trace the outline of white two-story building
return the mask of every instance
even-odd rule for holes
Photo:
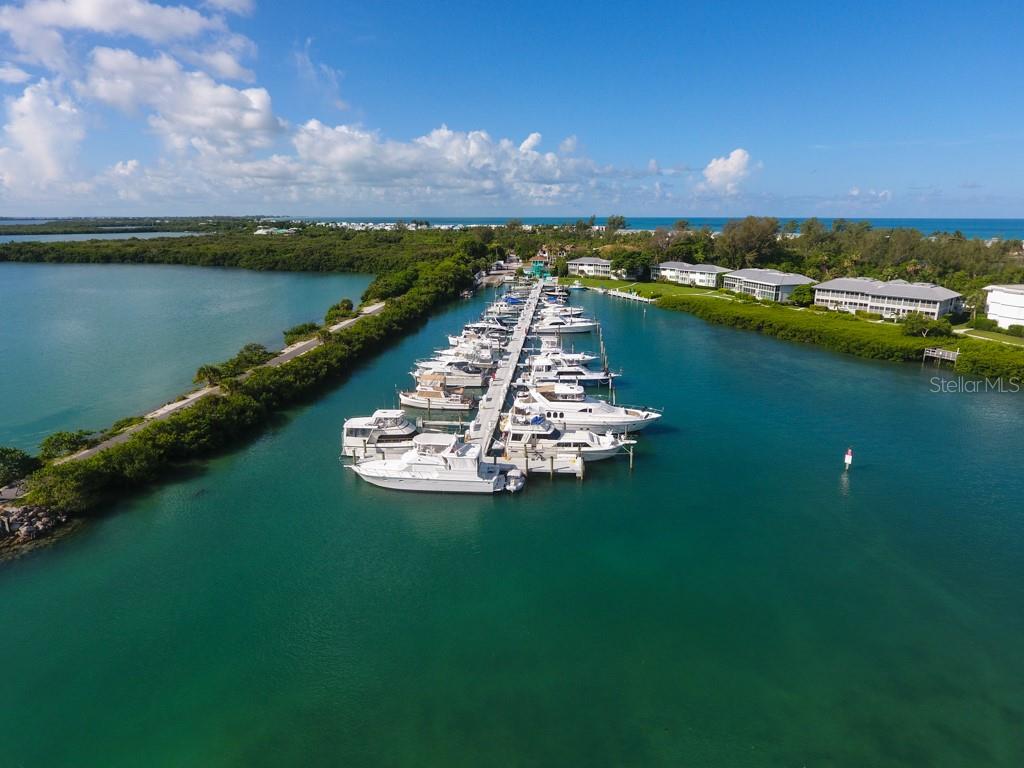
[[[651,267],[651,277],[655,280],[661,279],[685,285],[713,288],[718,287],[720,276],[731,271],[729,269],[710,264],[693,264],[675,261],[668,261]]]
[[[995,321],[1000,328],[1007,328],[1012,325],[1024,325],[1024,284],[1011,284],[1007,285],[990,285],[985,287],[986,301],[985,311],[988,318]]]
[[[611,278],[611,261],[597,257],[582,257],[567,262],[568,271],[570,275],[595,277],[602,278]]]
[[[815,304],[842,311],[851,312],[862,310],[877,313],[887,318],[896,318],[911,313],[920,313],[934,319],[963,310],[963,302],[961,294],[934,284],[921,282],[909,283],[902,280],[880,281],[865,277],[838,278],[820,283],[814,287]]]
[[[815,280],[800,274],[783,272],[772,269],[749,268],[726,273],[723,277],[723,287],[729,290],[750,295],[758,299],[780,302],[788,302],[793,291],[797,286],[813,284]]]

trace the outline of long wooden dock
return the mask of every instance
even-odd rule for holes
[[[532,288],[517,322],[508,346],[508,358],[497,369],[484,395],[480,401],[477,416],[469,431],[469,440],[481,446],[481,455],[487,455],[491,447],[511,385],[516,376],[519,361],[533,320],[543,287],[543,283],[538,281]]]

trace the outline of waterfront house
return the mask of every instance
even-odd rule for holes
[[[597,257],[582,257],[567,262],[568,271],[570,275],[609,278],[611,277],[611,261]]]
[[[787,302],[796,286],[813,284],[815,280],[800,274],[783,272],[773,269],[749,268],[726,273],[723,278],[723,287],[729,290],[750,295],[758,299],[764,299],[780,302]]]
[[[814,287],[815,304],[833,309],[852,313],[861,310],[880,314],[886,318],[898,318],[910,313],[920,313],[934,319],[963,310],[962,294],[931,283],[920,282],[910,283],[903,280],[881,281],[866,277],[846,277],[822,282]]]
[[[692,264],[676,261],[666,261],[651,267],[651,276],[653,280],[664,280],[685,285],[713,288],[718,287],[720,276],[731,271],[729,269],[711,264]]]
[[[1012,325],[1024,325],[1024,284],[1008,284],[1004,285],[990,285],[985,287],[986,297],[985,311],[988,318],[995,321],[1000,328],[1008,328]]]

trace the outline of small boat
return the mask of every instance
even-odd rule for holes
[[[474,399],[467,397],[459,390],[448,390],[442,386],[438,387],[429,385],[419,384],[413,392],[398,392],[399,402],[404,406],[428,410],[463,411],[470,411],[475,405]]]
[[[469,299],[473,297],[473,292],[469,290],[463,290],[460,294],[461,299]]]
[[[375,459],[354,464],[349,467],[369,483],[385,488],[410,491],[492,494],[502,491],[516,492],[522,489],[526,479],[519,470],[507,464],[482,461],[479,444],[461,442],[455,435],[424,433],[413,438],[414,447],[397,458]]]
[[[613,405],[603,400],[588,396],[580,385],[552,383],[528,387],[517,395],[515,407],[535,415],[543,415],[561,429],[588,429],[598,432],[610,431],[616,434],[639,431],[661,418],[662,414],[651,410]]]
[[[583,307],[577,307],[562,305],[547,305],[542,307],[539,311],[540,317],[578,317],[583,315],[584,311]]]

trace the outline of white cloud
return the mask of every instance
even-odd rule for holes
[[[577,135],[573,134],[563,139],[559,146],[559,151],[564,154],[572,154],[576,151],[578,143]]]
[[[704,184],[706,188],[719,193],[733,194],[738,191],[739,183],[750,173],[750,155],[745,149],[736,148],[728,156],[713,158],[703,170]]]
[[[79,145],[85,135],[80,111],[66,95],[58,82],[44,79],[25,88],[20,97],[8,99],[6,105],[7,121],[4,127],[4,141],[0,153],[0,175],[6,188],[25,191],[44,188],[67,179]]]
[[[0,82],[11,84],[21,84],[32,78],[30,74],[20,68],[10,64],[0,65]]]
[[[70,66],[62,35],[63,31],[82,31],[110,35],[132,35],[152,43],[161,43],[194,37],[204,32],[223,28],[223,21],[216,17],[207,17],[194,9],[183,5],[165,6],[142,0],[28,0],[20,6],[8,5],[0,7],[0,30],[6,31],[23,58],[63,72]]]
[[[176,60],[163,53],[148,59],[125,49],[95,48],[83,91],[93,98],[130,113],[145,108],[152,110],[148,118],[150,126],[163,137],[169,146],[180,151],[190,147],[201,152],[221,152],[239,154],[249,150],[267,147],[284,130],[284,123],[273,115],[270,94],[263,88],[237,89],[217,82],[204,72],[186,72]]]
[[[892,198],[892,192],[886,189],[878,190],[873,189],[863,190],[854,185],[848,192],[848,197],[853,200],[865,203],[888,203]]]
[[[519,152],[524,153],[533,152],[542,140],[542,135],[538,132],[533,132],[519,145]]]

